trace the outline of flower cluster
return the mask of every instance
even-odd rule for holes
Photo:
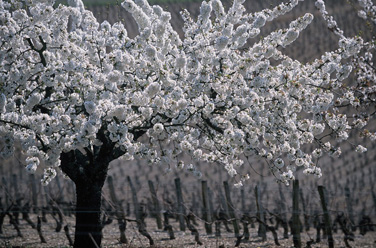
[[[368,118],[357,117],[353,124],[349,122],[347,115],[337,112],[338,105],[349,103],[355,107],[363,104],[353,89],[338,97],[336,93],[355,66],[345,59],[355,58],[366,45],[360,37],[346,38],[326,11],[322,0],[316,2],[328,24],[339,36],[339,49],[325,54],[308,64],[303,64],[284,55],[278,48],[291,45],[311,22],[314,16],[309,13],[293,21],[287,29],[277,30],[257,40],[260,29],[269,21],[292,10],[299,2],[295,0],[252,14],[246,13],[242,0],[236,0],[226,13],[220,0],[203,1],[198,18],[194,20],[187,11],[182,11],[185,38],[181,39],[170,23],[171,15],[158,6],[150,6],[146,0],[125,0],[121,5],[134,17],[139,29],[139,35],[130,39],[122,22],[111,25],[107,22],[98,23],[91,12],[84,9],[81,0],[69,1],[70,5],[53,8],[53,1],[30,0],[16,5],[0,0],[0,135],[7,139],[1,155],[9,157],[14,149],[14,142],[19,143],[28,156],[26,168],[33,173],[42,160],[47,167],[42,182],[46,185],[56,174],[61,154],[76,150],[91,151],[109,141],[126,159],[142,158],[151,163],[164,164],[169,169],[173,163],[180,169],[185,165],[178,158],[188,154],[195,160],[222,164],[229,174],[237,179],[236,186],[241,186],[250,176],[238,175],[237,168],[244,165],[245,157],[256,155],[267,160],[279,181],[286,183],[294,177],[295,167],[305,167],[305,173],[321,176],[321,170],[313,161],[326,153],[339,156],[340,150],[325,141],[328,130],[340,141],[345,141],[353,128],[363,129]],[[200,178],[201,174],[193,164],[186,167]],[[305,144],[315,144],[314,150],[306,152]],[[249,39],[257,39],[251,47],[245,48]],[[364,148],[358,146],[357,150],[363,152]],[[370,89],[363,84],[363,91]]]
[[[365,20],[369,18],[375,25],[376,23],[376,7],[371,0],[358,0],[359,3],[362,8],[362,9],[358,11],[358,14],[360,18],[365,19]]]

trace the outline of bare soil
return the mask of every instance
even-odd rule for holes
[[[190,234],[190,231],[178,231],[178,222],[171,220],[174,229],[176,240],[169,240],[168,232],[158,230],[155,221],[148,217],[147,222],[148,226],[147,229],[155,242],[154,247],[168,247],[172,248],[185,247],[234,247],[236,240],[233,233],[227,233],[223,227],[221,231],[222,237],[218,238],[214,235],[206,235],[204,227],[200,222],[197,228],[200,234],[200,239],[204,245],[198,245],[194,240],[194,236]],[[69,247],[69,243],[63,231],[57,233],[54,231],[55,223],[53,219],[49,218],[47,223],[42,223],[42,230],[47,243],[41,245],[37,231],[29,226],[25,221],[21,221],[20,226],[23,237],[16,237],[17,233],[9,223],[7,217],[4,224],[4,233],[0,235],[0,247]],[[137,231],[136,223],[128,222],[126,234],[128,240],[128,244],[119,244],[120,233],[115,219],[111,224],[104,227],[103,236],[102,247],[150,247],[148,240]],[[273,238],[271,233],[267,232],[267,241],[263,243],[257,235],[257,224],[255,228],[250,228],[250,240],[247,241],[243,240],[239,247],[279,247],[274,244]],[[367,247],[371,248],[376,247],[376,232],[369,232],[362,237],[358,232],[355,232],[355,238],[354,242],[350,242],[351,247]],[[309,232],[302,232],[301,235],[303,248],[309,240],[316,239],[316,230],[311,228]],[[282,239],[282,229],[278,229],[280,247],[293,247],[292,235],[289,239]],[[343,239],[345,235],[340,231],[334,233],[335,247],[346,247]],[[66,217],[65,222],[69,224],[71,236],[73,237],[74,228],[72,228],[74,224],[74,217]],[[328,247],[327,240],[322,238],[321,242],[313,244],[312,247]],[[36,221],[37,216],[32,216],[32,220]]]

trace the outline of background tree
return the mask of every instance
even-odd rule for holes
[[[292,22],[287,29],[277,30],[265,37],[257,39],[260,29],[267,22],[291,10],[299,3],[295,0],[252,14],[246,13],[241,0],[236,0],[226,12],[219,0],[203,1],[197,21],[192,19],[187,11],[182,12],[185,36],[183,41],[169,23],[171,15],[158,6],[151,6],[144,0],[122,2],[122,6],[132,14],[139,27],[139,35],[130,39],[122,23],[98,23],[91,12],[87,11],[80,0],[69,1],[69,6],[53,6],[54,0],[0,1],[0,92],[0,133],[6,140],[1,152],[4,157],[10,157],[17,145],[27,154],[26,169],[33,173],[40,165],[44,168],[43,184],[48,184],[60,171],[73,180],[76,186],[76,222],[75,247],[95,247],[101,243],[101,230],[100,213],[101,193],[110,162],[122,156],[130,160],[139,157],[151,163],[184,166],[184,162],[177,159],[179,154],[186,154],[197,160],[208,162],[220,162],[240,187],[249,176],[237,174],[236,168],[249,156],[255,155],[264,157],[278,181],[288,184],[293,179],[296,167],[304,167],[304,173],[322,176],[317,160],[325,151],[334,156],[340,156],[340,147],[327,141],[330,135],[338,141],[346,141],[350,131],[357,128],[363,130],[372,114],[365,113],[351,124],[345,112],[338,110],[343,103],[358,108],[374,103],[371,93],[366,101],[359,98],[359,88],[372,89],[372,85],[363,84],[348,88],[342,84],[355,66],[350,60],[359,58],[364,50],[371,51],[374,44],[365,42],[359,37],[347,38],[337,30],[322,1],[316,3],[332,30],[339,34],[339,50],[323,54],[321,58],[305,64],[292,60],[278,49],[290,45],[314,18],[309,13]],[[315,150],[306,150],[304,144],[315,144]],[[370,131],[362,131],[369,137],[374,140],[376,135]],[[358,152],[365,152],[366,147],[353,145]],[[189,169],[200,177],[200,172],[193,166]],[[247,41],[255,39],[254,45],[247,47]]]

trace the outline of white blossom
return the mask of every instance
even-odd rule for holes
[[[156,49],[153,47],[150,46],[146,48],[145,51],[146,55],[151,58],[154,58],[156,55]]]
[[[186,58],[183,56],[181,56],[177,58],[176,61],[176,67],[180,69],[184,68],[186,64]]]
[[[241,181],[240,181],[234,184],[235,189],[236,188],[241,188],[243,186],[243,182]]]
[[[282,45],[285,46],[286,46],[290,44],[298,38],[299,34],[299,32],[298,31],[293,29],[289,29],[285,35]]]
[[[93,114],[96,110],[96,106],[94,102],[92,101],[87,101],[84,103],[85,109],[89,114]]]
[[[178,169],[183,169],[185,164],[184,163],[183,161],[179,161],[176,166]]]
[[[154,124],[153,128],[154,132],[156,132],[158,134],[162,133],[164,129],[163,124],[159,123],[155,123],[157,124]]]
[[[358,12],[358,16],[363,19],[367,19],[367,15],[365,11],[363,10],[359,10]]]
[[[320,158],[323,154],[323,153],[322,149],[316,148],[318,149],[316,149],[312,152],[312,156],[316,158]]]
[[[28,12],[19,4],[10,5],[0,0],[0,133],[5,141],[0,148],[2,157],[11,157],[17,143],[27,155],[26,170],[33,171],[44,165],[43,184],[48,184],[56,175],[55,166],[61,166],[60,154],[72,151],[82,151],[105,145],[105,139],[113,143],[116,151],[126,159],[140,158],[154,164],[166,164],[169,172],[173,161],[179,161],[178,157],[211,163],[220,163],[240,187],[245,180],[237,170],[243,164],[244,156],[258,156],[268,161],[280,182],[287,183],[294,179],[295,167],[302,166],[306,174],[321,176],[321,170],[312,164],[312,158],[318,159],[326,154],[339,157],[341,151],[339,143],[349,139],[352,131],[357,131],[372,141],[376,140],[375,130],[365,130],[371,116],[366,113],[373,105],[375,75],[372,55],[375,48],[374,38],[368,43],[360,37],[347,37],[326,9],[324,1],[318,0],[315,4],[327,26],[337,37],[337,50],[329,51],[306,63],[295,61],[278,48],[291,45],[313,20],[313,15],[308,13],[292,21],[287,29],[279,29],[258,39],[260,29],[268,22],[294,9],[299,1],[295,0],[251,14],[247,13],[242,0],[236,1],[226,10],[220,0],[203,1],[198,17],[193,17],[186,11],[181,12],[185,23],[183,40],[171,24],[171,14],[157,6],[150,6],[146,0],[124,0],[121,5],[131,14],[138,26],[139,34],[131,39],[122,23],[97,22],[92,12],[85,10],[82,0],[70,0],[68,6],[53,7],[52,1],[28,0]],[[359,16],[375,22],[376,14],[372,1],[360,0]],[[203,175],[188,161],[186,168],[199,178]],[[345,84],[353,72],[357,82]],[[348,112],[340,108],[342,104],[356,110]],[[366,148],[360,145],[354,150],[363,152]],[[183,168],[185,164],[181,161],[175,166]]]
[[[158,94],[161,89],[161,88],[160,84],[156,82],[153,82],[147,86],[146,91],[149,97],[153,97]]]
[[[363,153],[367,151],[367,148],[363,147],[362,145],[358,145],[355,150],[355,151],[359,153]]]
[[[26,166],[26,170],[30,173],[35,173],[35,170],[36,172],[38,166],[40,163],[39,159],[36,157],[28,157],[26,160],[27,165]]]
[[[227,45],[229,40],[228,37],[224,36],[220,36],[222,37],[217,38],[216,43],[216,47],[218,50],[222,50],[226,48]]]
[[[280,169],[283,168],[284,164],[284,163],[283,159],[279,158],[278,158],[274,161],[274,165],[278,168]]]

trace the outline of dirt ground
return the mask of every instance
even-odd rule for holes
[[[220,247],[234,247],[236,240],[233,233],[227,233],[222,227],[221,231],[222,237],[218,238],[214,235],[206,235],[204,228],[201,224],[197,227],[200,234],[200,239],[204,245],[199,245],[194,241],[194,237],[188,230],[184,232],[178,231],[178,223],[173,220],[170,221],[173,226],[175,233],[176,240],[170,240],[166,231],[157,230],[156,224],[153,219],[149,218],[147,220],[148,225],[147,229],[154,240],[156,248],[163,247],[169,248],[188,247],[205,247],[209,248]],[[0,247],[70,247],[63,230],[57,234],[54,230],[55,224],[54,219],[48,219],[48,222],[42,224],[42,230],[47,243],[41,245],[37,231],[29,226],[25,221],[21,221],[20,228],[23,237],[16,237],[17,233],[6,217],[3,227],[3,234],[0,234]],[[136,224],[132,222],[127,223],[127,228],[126,235],[128,240],[128,244],[119,244],[120,233],[115,220],[112,223],[104,227],[103,236],[102,247],[150,247],[148,240],[138,232]],[[272,235],[269,231],[267,234],[267,241],[263,243],[257,235],[257,228],[250,228],[250,240],[247,241],[243,240],[239,247],[279,247],[274,244]],[[355,234],[355,238],[354,242],[350,242],[351,247],[376,247],[376,232],[368,232],[365,236],[361,236],[358,231]],[[308,232],[302,232],[301,235],[303,248],[308,240],[316,238],[316,230],[312,229]],[[279,239],[280,247],[293,247],[292,235],[289,239],[282,239],[282,229],[279,229]],[[343,240],[344,234],[340,231],[334,234],[335,247],[346,247]],[[69,223],[71,236],[73,236],[73,228],[74,218],[67,217],[64,224]],[[320,243],[315,243],[310,247],[327,247],[327,241],[323,239]],[[32,216],[32,220],[36,221],[37,216]]]

